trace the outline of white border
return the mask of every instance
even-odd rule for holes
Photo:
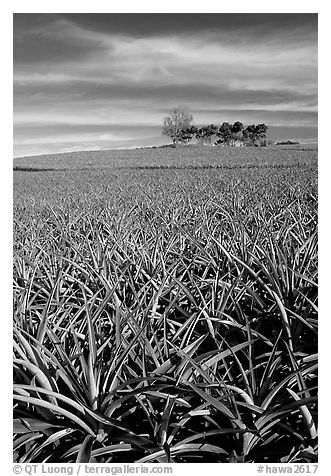
[[[319,387],[321,391],[319,419],[321,429],[320,444],[319,470],[317,474],[328,474],[327,468],[329,447],[330,413],[329,401],[330,397],[329,386],[330,374],[327,350],[330,333],[329,298],[331,280],[330,271],[330,202],[330,147],[329,143],[330,127],[329,61],[330,29],[330,9],[326,1],[285,1],[269,2],[261,1],[211,2],[174,1],[160,2],[133,1],[127,2],[92,1],[94,2],[61,0],[56,2],[34,1],[17,1],[9,2],[5,0],[0,9],[1,58],[2,62],[1,87],[1,151],[2,155],[1,192],[1,225],[2,263],[1,270],[2,336],[0,348],[1,354],[1,406],[3,422],[1,430],[1,453],[4,464],[3,474],[12,474],[12,402],[11,398],[12,376],[12,340],[12,286],[11,282],[12,272],[12,128],[13,120],[12,105],[12,13],[54,13],[58,12],[71,13],[186,13],[319,13],[319,198],[320,300],[320,318],[321,324],[319,333],[320,355],[319,363],[321,374]],[[256,474],[256,465],[236,465],[230,464],[220,470],[228,474]],[[176,467],[174,474],[187,473],[204,470],[203,465],[181,465]],[[219,465],[208,464],[208,473],[220,474]]]

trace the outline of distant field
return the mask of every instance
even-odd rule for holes
[[[317,148],[282,148],[222,149],[210,148],[156,149],[85,152],[14,159],[14,187],[14,399],[14,461],[19,462],[283,462],[317,462]]]
[[[309,163],[314,162],[317,158],[317,148],[313,146],[297,146],[287,147],[283,146],[266,148],[247,148],[197,147],[193,146],[174,149],[143,149],[76,152],[52,155],[46,155],[18,158],[14,159],[14,167],[22,167],[54,169],[108,168],[137,167],[141,168],[160,167],[212,167],[239,166],[248,167],[274,165],[289,165]]]
[[[204,187],[204,180],[215,180],[211,187],[218,187],[220,177],[230,186],[232,180],[241,179],[245,181],[253,179],[252,184],[260,177],[270,182],[285,174],[285,177],[306,175],[314,179],[317,169],[317,148],[244,148],[204,148],[160,149],[145,149],[110,151],[79,152],[63,154],[28,157],[14,160],[14,199],[20,201],[24,198],[53,199],[64,199],[73,196],[77,199],[84,193],[106,199],[112,197],[118,188],[125,190],[128,195],[132,194],[136,188],[144,188],[148,184],[152,187],[151,194],[156,193],[155,188],[160,189],[160,181],[164,189],[190,187],[190,183],[196,179]]]

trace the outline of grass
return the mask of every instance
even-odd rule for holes
[[[14,461],[25,462],[317,462],[317,197],[316,150],[226,150],[221,157],[213,151],[164,150],[83,153],[79,169],[79,154],[49,158],[17,159],[22,167],[64,169],[26,173],[18,170],[14,172]]]

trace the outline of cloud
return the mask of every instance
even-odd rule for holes
[[[14,61],[14,66],[24,65],[27,66],[32,65],[43,68],[46,64],[50,64],[56,67],[56,63],[61,63],[64,68],[71,61],[78,62],[83,58],[87,58],[98,50],[103,50],[103,37],[97,34],[92,34],[86,35],[84,31],[60,16],[56,14],[37,15],[31,14],[14,14],[14,39],[13,43]]]
[[[40,127],[40,134],[46,134],[43,125],[81,126],[123,125],[158,126],[171,107],[177,104],[188,104],[197,122],[214,121],[226,115],[251,122],[253,117],[260,117],[263,122],[284,125],[317,125],[317,15],[310,14],[286,15],[220,14],[194,15],[78,14],[14,14],[14,120],[16,125],[25,127],[24,132],[28,141],[29,126]],[[86,128],[81,138],[83,144],[93,140]],[[43,137],[40,143],[46,143]]]
[[[175,14],[171,13],[155,14],[151,13],[145,14],[128,13],[128,14],[105,13],[101,14],[60,14],[61,17],[85,30],[108,34],[112,33],[131,36],[135,38],[142,38],[150,36],[167,35],[175,34],[181,36],[187,34],[195,34],[202,31],[211,32],[224,32],[228,35],[234,34],[238,37],[238,32],[242,35],[248,32],[258,38],[270,36],[270,31],[279,35],[290,31],[301,32],[305,35],[316,35],[317,27],[317,14],[241,14],[189,13]]]

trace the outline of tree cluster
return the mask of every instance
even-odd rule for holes
[[[267,126],[263,123],[256,125],[252,124],[245,127],[239,120],[232,124],[224,122],[219,126],[212,124],[199,128],[191,124],[193,117],[185,108],[179,106],[173,109],[172,113],[164,119],[162,134],[167,135],[172,139],[174,145],[181,144],[187,144],[194,138],[199,142],[208,145],[214,145],[233,146],[237,145],[252,146],[268,146],[266,132],[267,134]]]

